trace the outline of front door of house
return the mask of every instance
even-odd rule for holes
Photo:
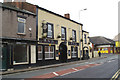
[[[7,64],[6,66],[7,60],[7,46],[8,45],[4,44],[0,46],[0,52],[1,50],[0,55],[0,67],[1,65],[0,69],[5,70],[7,69]]]
[[[60,56],[59,54],[60,63],[61,62],[67,62],[67,47],[65,43],[61,43],[59,47]]]

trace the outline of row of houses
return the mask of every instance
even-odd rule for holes
[[[0,26],[2,32],[0,36],[1,42],[0,51],[2,51],[0,55],[1,57],[0,59],[2,64],[1,65],[3,70],[25,68],[37,66],[53,64],[78,60],[83,59],[87,59],[90,57],[89,50],[90,52],[89,43],[90,45],[89,36],[89,32],[83,30],[83,24],[82,24],[70,19],[70,14],[66,14],[63,16],[38,6],[39,5],[35,5],[25,2],[5,2],[7,0],[4,0],[4,2],[5,3],[0,3],[0,13],[1,19],[0,21],[2,25]]]

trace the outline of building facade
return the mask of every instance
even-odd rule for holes
[[[115,41],[115,48],[116,46],[115,52],[116,54],[120,54],[120,41]]]
[[[0,37],[2,41],[1,42],[2,45],[0,46],[2,53],[3,54],[0,54],[1,57],[0,60],[2,64],[1,63],[2,67],[2,70],[6,70],[10,68],[16,68],[21,65],[28,65],[36,63],[36,32],[35,34],[36,30],[36,15],[33,13],[23,10],[19,9],[15,7],[9,6],[1,3],[0,6],[1,13],[2,19],[2,23],[1,27],[2,31],[2,35],[0,35]]]
[[[110,53],[108,54],[114,54],[115,52],[115,42],[112,40],[104,37],[98,36],[96,37],[90,37],[90,41],[92,44],[94,49],[93,50],[93,51],[97,51],[103,53],[108,53],[106,54]]]
[[[82,51],[83,49],[82,53],[83,51],[82,55],[82,59],[89,59],[90,57],[90,52],[89,43],[90,45],[89,38],[89,32],[82,30],[82,40],[83,38],[82,45]]]
[[[65,62],[73,60],[79,60],[80,58],[80,49],[82,50],[80,45],[79,44],[80,36],[82,36],[82,24],[79,23],[74,21],[69,18],[71,16],[68,14],[66,14],[65,17],[62,16],[53,12],[52,12],[40,7],[36,7],[39,9],[37,9],[37,13],[38,17],[37,16],[38,24],[38,35],[37,33],[38,38],[37,41],[38,39],[37,52],[38,50],[37,55],[37,64],[41,64],[41,62],[43,62],[47,64],[57,62]]]
[[[115,41],[115,52],[116,54],[120,54],[120,32],[119,34],[115,36],[113,40]]]

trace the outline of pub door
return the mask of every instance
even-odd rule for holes
[[[65,43],[63,42],[62,42],[59,47],[60,56],[59,54],[59,56],[60,62],[65,63],[63,62],[67,62],[67,47]]]

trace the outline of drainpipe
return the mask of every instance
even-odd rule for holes
[[[79,44],[80,56],[80,61],[81,59],[81,34],[80,27],[82,31],[82,25],[80,25],[79,30]]]

